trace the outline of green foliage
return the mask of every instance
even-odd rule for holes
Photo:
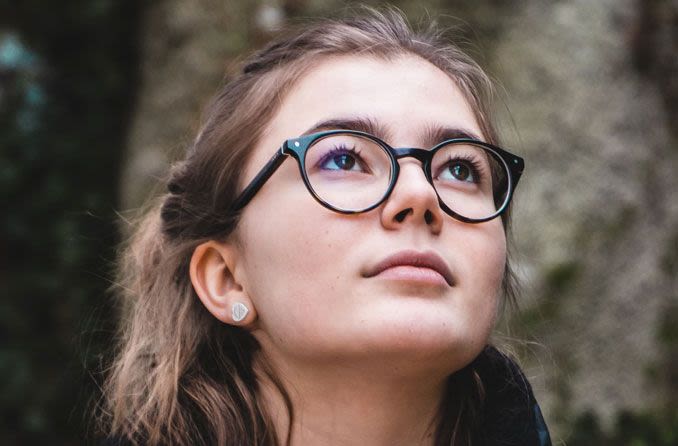
[[[666,348],[674,348],[678,347],[678,324],[676,323],[678,320],[678,304],[674,304],[665,311],[660,324],[658,332],[658,339]],[[677,300],[673,299],[674,303]]]
[[[571,446],[672,446],[678,443],[678,411],[665,410],[657,413],[647,412],[636,412],[624,411],[619,413],[612,431],[607,433],[602,429],[596,416],[591,412],[586,412],[577,417],[573,424],[573,431],[566,443]]]
[[[0,332],[4,341],[0,346],[0,444],[80,444],[83,439],[85,411],[95,383],[87,369],[96,361],[111,330],[110,310],[105,293],[117,232],[114,227],[118,176],[128,118],[135,89],[138,6],[136,1],[63,1],[57,7],[35,0],[0,3],[0,200],[4,206],[0,225],[0,283],[3,289],[0,304]]]
[[[671,237],[661,261],[661,269],[667,276],[674,277],[678,274],[678,231],[676,231]]]
[[[535,306],[520,313],[515,327],[527,333],[534,331],[544,324],[547,324],[555,320],[558,316],[562,302],[571,287],[579,277],[581,265],[574,261],[560,263],[553,266],[544,272],[544,294],[547,298],[543,299]]]
[[[567,287],[573,283],[577,277],[579,272],[579,265],[574,262],[566,262],[554,266],[545,273],[545,281],[549,291],[553,293],[562,293],[566,291]]]

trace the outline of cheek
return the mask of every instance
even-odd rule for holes
[[[244,266],[247,290],[257,309],[260,326],[274,342],[296,347],[321,333],[323,327],[336,311],[342,307],[342,299],[349,294],[347,289],[342,288],[346,282],[340,279],[352,273],[346,268],[350,262],[340,261],[350,256],[350,235],[353,222],[343,221],[344,217],[326,210],[313,200],[304,189],[301,196],[295,194],[294,200],[283,200],[267,201],[268,205],[265,211],[254,205],[244,214],[239,234],[244,251]],[[290,212],[290,203],[293,203],[294,212]]]
[[[485,321],[491,327],[494,322],[501,292],[501,286],[504,275],[507,251],[505,234],[501,222],[497,219],[486,224],[470,237],[466,237],[468,257],[464,263],[462,279],[466,282],[461,284],[466,290],[471,302],[476,307],[474,313],[485,317],[477,319]]]
[[[493,221],[479,225],[461,228],[455,235],[455,250],[452,254],[457,275],[458,283],[451,300],[450,319],[453,330],[452,338],[456,339],[458,364],[468,363],[479,353],[486,344],[496,321],[501,287],[505,267],[506,251],[506,244],[504,232],[500,222],[494,225]]]
[[[471,262],[471,273],[478,277],[479,283],[484,284],[487,290],[496,290],[500,287],[504,272],[507,252],[506,247],[506,241],[503,229],[500,225],[499,228],[488,228],[486,235],[483,239],[478,241],[478,248],[474,250]]]

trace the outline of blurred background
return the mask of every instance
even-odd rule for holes
[[[499,83],[497,110],[506,146],[527,159],[527,170],[516,197],[513,256],[522,283],[521,310],[497,331],[496,342],[512,345],[531,380],[557,445],[677,445],[678,437],[678,0],[473,0],[392,1],[415,22],[432,20],[459,28],[459,39]],[[169,162],[180,155],[195,134],[201,110],[222,79],[250,51],[268,40],[280,27],[306,18],[341,14],[345,0],[63,0],[57,3],[37,0],[0,0],[0,417],[0,445],[92,443],[91,408],[99,398],[100,370],[113,336],[115,308],[108,293],[116,247],[125,229],[124,220],[153,193]]]

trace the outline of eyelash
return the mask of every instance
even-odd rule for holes
[[[341,146],[337,146],[333,148],[327,153],[323,157],[323,158],[318,161],[318,165],[321,166],[328,160],[337,155],[342,154],[350,154],[355,156],[358,163],[363,159],[360,155],[360,151],[356,150],[355,146],[350,148],[344,145]]]
[[[342,146],[336,146],[327,154],[330,155],[340,153],[349,153],[359,155],[360,152],[356,150],[355,146],[349,148],[345,145],[340,145]]]
[[[448,168],[453,162],[457,162],[462,161],[468,163],[472,170],[472,174],[476,180],[475,183],[480,183],[485,177],[485,173],[482,164],[475,159],[472,155],[465,155],[461,156],[458,156],[454,158],[449,158],[447,162],[443,165]]]

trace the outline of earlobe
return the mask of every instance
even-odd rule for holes
[[[202,303],[211,314],[222,322],[233,325],[242,326],[249,326],[256,318],[256,312],[245,288],[236,278],[234,273],[237,262],[237,254],[233,246],[212,240],[204,243],[194,249],[189,268],[191,281],[196,292]]]

